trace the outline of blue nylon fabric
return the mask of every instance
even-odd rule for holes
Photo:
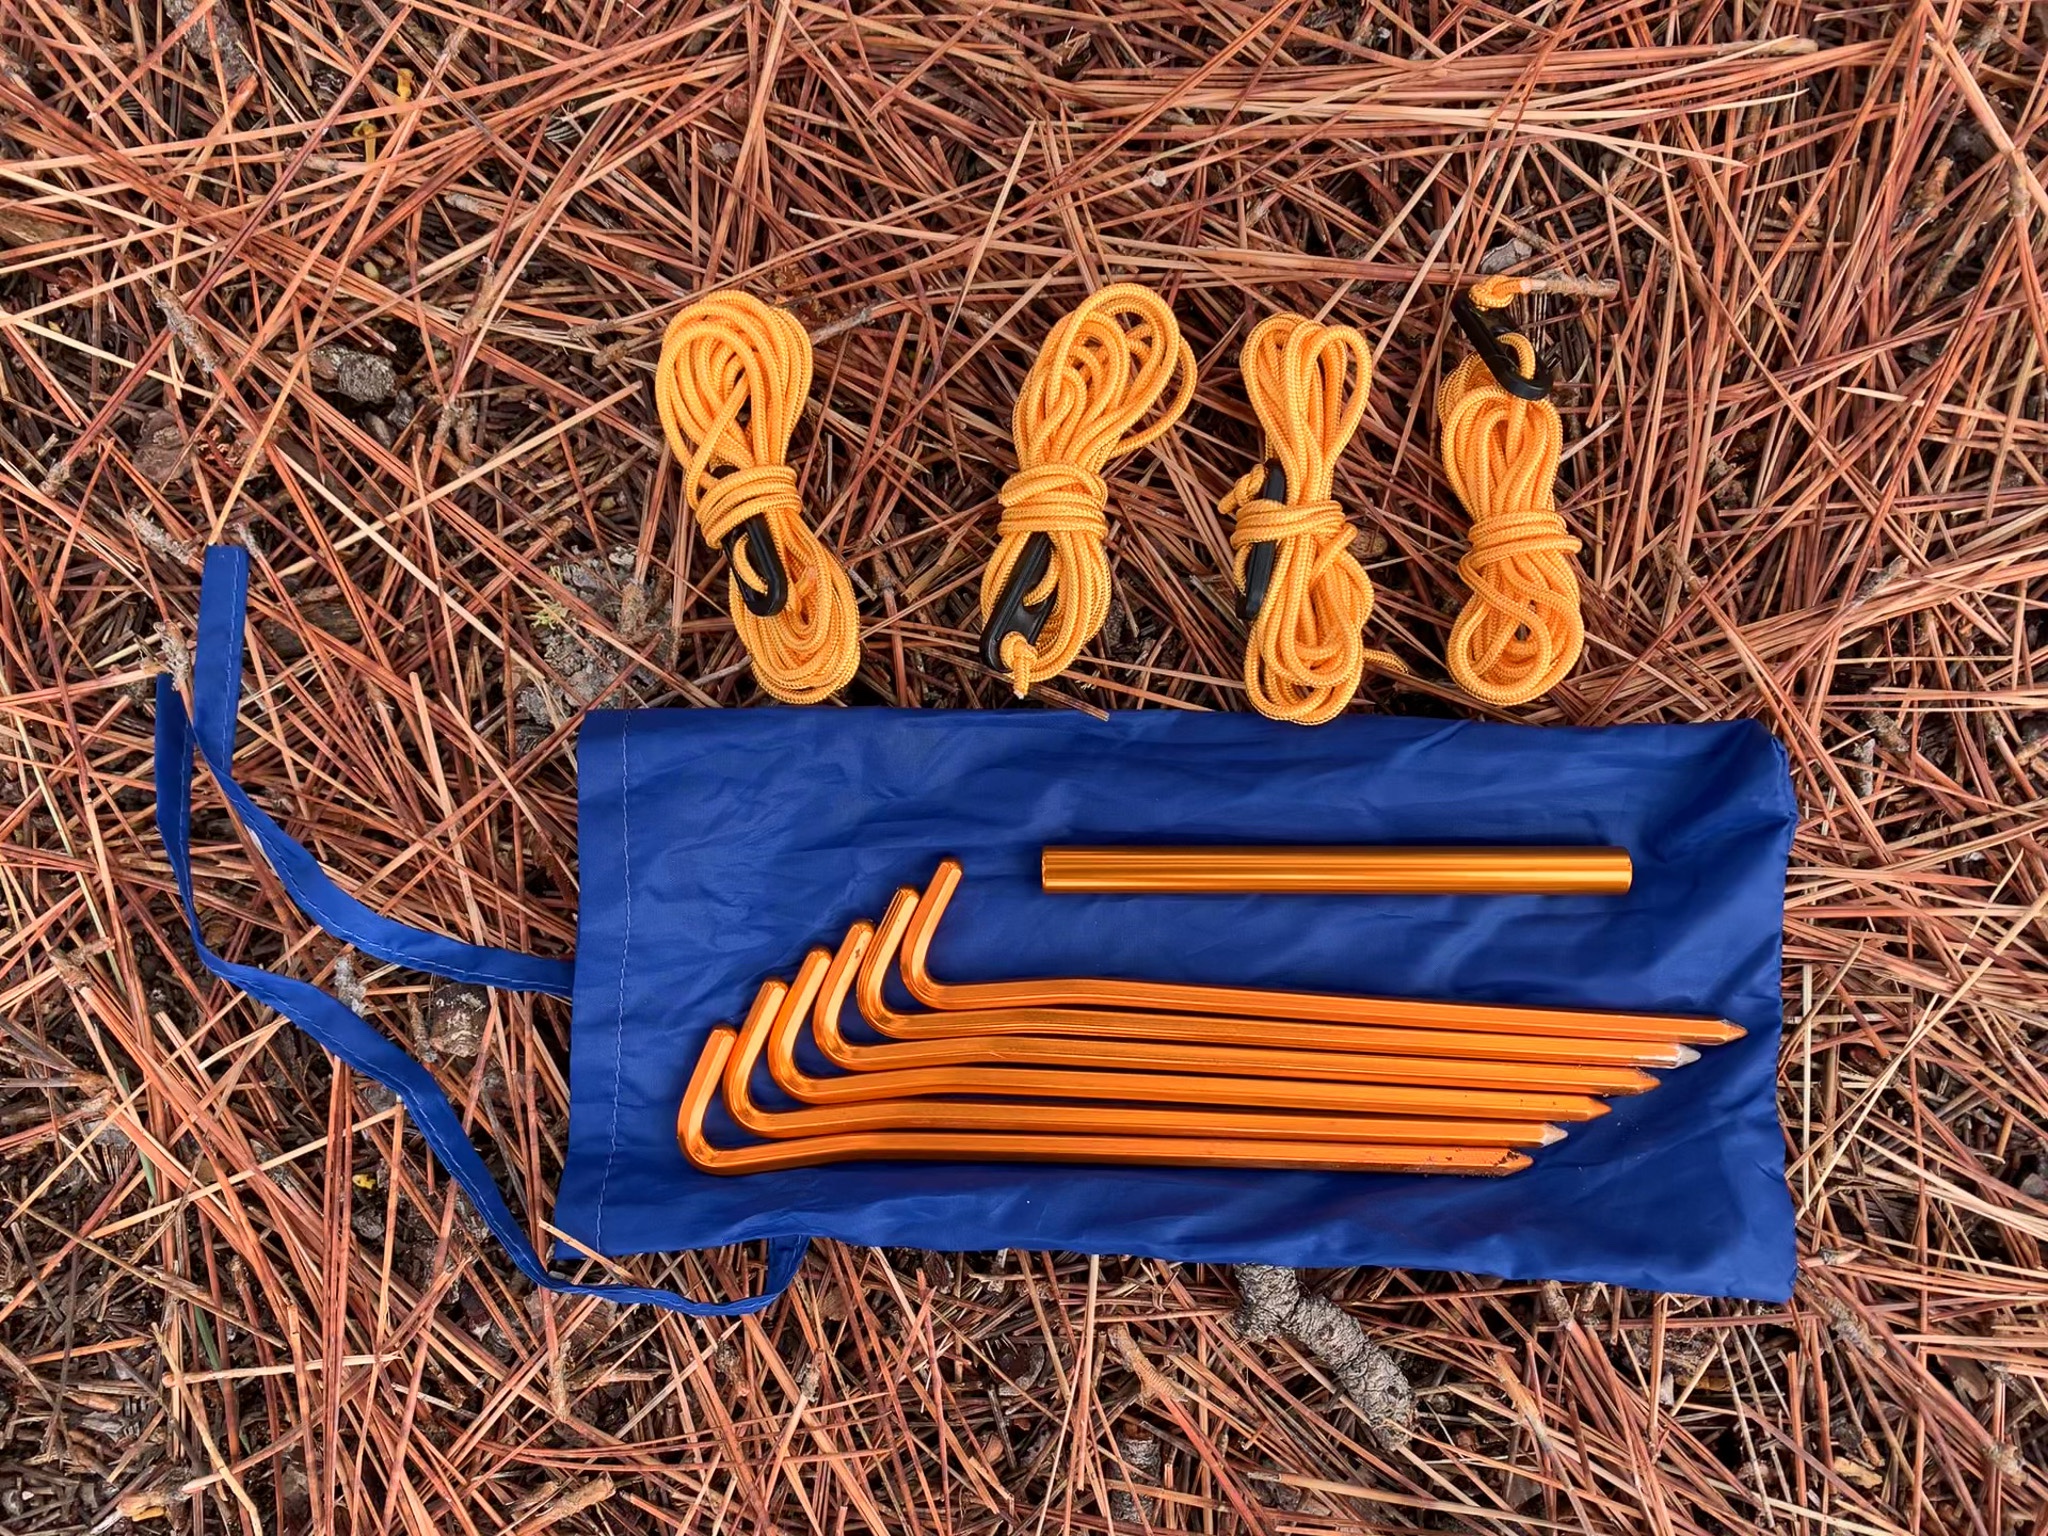
[[[380,917],[335,886],[311,857],[256,806],[229,776],[238,695],[247,566],[246,550],[215,548],[208,551],[194,670],[196,728],[169,676],[159,676],[156,693],[155,764],[157,821],[197,954],[211,972],[288,1018],[334,1056],[396,1094],[444,1169],[455,1179],[520,1272],[542,1289],[629,1304],[644,1303],[695,1316],[738,1316],[768,1307],[793,1280],[808,1244],[795,1236],[770,1242],[764,1293],[732,1302],[700,1303],[659,1288],[565,1281],[549,1272],[470,1141],[450,1101],[426,1068],[336,999],[309,983],[227,960],[206,946],[197,913],[190,859],[193,752],[199,748],[234,812],[259,843],[291,897],[328,931],[386,962],[466,980],[566,995],[569,963],[467,944]]]
[[[1782,749],[1754,723],[1571,730],[1356,716],[1307,731],[1248,716],[1149,711],[1091,717],[1026,709],[989,713],[773,709],[592,713],[579,744],[581,906],[571,1051],[571,1126],[556,1223],[599,1252],[620,1255],[798,1234],[956,1250],[1024,1247],[1298,1266],[1402,1265],[1772,1300],[1791,1294],[1795,1240],[1775,1103],[1783,884],[1796,812]],[[925,883],[941,855],[961,857],[967,877],[933,944],[934,974],[956,981],[1070,973],[1722,1015],[1750,1030],[1535,1156],[1535,1167],[1506,1179],[1083,1167],[860,1164],[725,1179],[695,1172],[677,1150],[674,1116],[691,1065],[709,1027],[741,1018],[757,984],[881,909],[897,885]],[[1042,843],[1148,841],[1616,843],[1632,851],[1636,885],[1626,898],[1047,897],[1037,887]]]

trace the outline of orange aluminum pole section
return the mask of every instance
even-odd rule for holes
[[[1725,1021],[1694,1016],[1642,1014],[1309,993],[1098,978],[1066,978],[963,984],[943,984],[932,978],[926,966],[932,935],[962,877],[959,863],[943,860],[914,912],[901,957],[900,970],[910,994],[926,1007],[949,1010],[1043,1007],[1097,1007],[1170,1010],[1326,1022],[1349,1022],[1508,1033],[1719,1044],[1741,1037],[1743,1029]]]
[[[1109,1041],[1012,1035],[961,1036],[938,1040],[858,1045],[846,1041],[837,1022],[858,961],[873,934],[865,923],[854,925],[831,962],[813,1026],[819,1047],[834,1064],[853,1073],[874,1073],[896,1068],[985,1066],[992,1069],[1044,1067],[1168,1074],[1177,1082],[1200,1081],[1181,1074],[1221,1075],[1239,1080],[1236,1097],[1202,1101],[1268,1105],[1266,1095],[1276,1082],[1297,1078],[1326,1086],[1348,1085],[1361,1095],[1350,1108],[1384,1113],[1581,1120],[1606,1112],[1590,1094],[1634,1094],[1657,1086],[1657,1079],[1631,1068],[1493,1062],[1139,1041]]]
[[[1046,892],[1519,895],[1621,895],[1631,888],[1632,866],[1628,850],[1610,847],[1047,847],[1042,850],[1042,887]]]
[[[677,1140],[688,1160],[699,1169],[719,1175],[741,1175],[860,1160],[1143,1164],[1171,1166],[1504,1175],[1530,1166],[1526,1154],[1494,1148],[1433,1148],[1420,1146],[1099,1135],[1060,1135],[1025,1133],[850,1132],[725,1148],[711,1143],[703,1124],[736,1043],[733,1030],[721,1026],[708,1036],[679,1107]]]
[[[969,1130],[1358,1142],[1445,1147],[1542,1146],[1564,1139],[1564,1130],[1547,1124],[1426,1119],[1344,1113],[1300,1114],[1048,1101],[1025,1104],[877,1095],[843,1101],[829,1094],[831,1086],[851,1081],[865,1088],[873,1079],[813,1078],[795,1062],[793,1046],[819,986],[815,970],[788,988],[775,979],[763,984],[741,1032],[724,1077],[723,1101],[735,1124],[754,1134],[775,1139],[852,1131]],[[776,1086],[799,1100],[823,1106],[769,1112],[753,1101],[749,1082],[765,1051]],[[964,1091],[982,1095],[1014,1093],[1007,1068],[962,1074]],[[1101,1095],[1113,1096],[1118,1085],[1112,1082]]]
[[[898,890],[860,963],[856,997],[862,1018],[879,1033],[894,1040],[948,1040],[977,1035],[1020,1034],[1126,1040],[1176,1041],[1200,1045],[1253,1044],[1274,1050],[1407,1053],[1462,1060],[1546,1063],[1568,1067],[1681,1067],[1699,1059],[1697,1049],[1671,1041],[1603,1039],[1298,1022],[1236,1017],[1044,1008],[984,1009],[903,1013],[889,1006],[885,983],[920,897],[916,888]],[[1657,1080],[1639,1073],[1611,1082],[1597,1091],[1632,1094],[1655,1086]]]

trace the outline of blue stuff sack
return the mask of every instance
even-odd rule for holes
[[[1569,729],[1351,715],[1311,730],[1230,714],[911,711],[861,708],[599,711],[585,717],[578,750],[581,908],[575,959],[543,959],[460,942],[384,919],[344,893],[230,778],[247,578],[246,551],[208,551],[190,717],[168,678],[158,683],[158,818],[183,905],[205,963],[394,1093],[526,1277],[549,1289],[719,1316],[763,1308],[791,1281],[810,1237],[959,1251],[1015,1247],[1298,1266],[1398,1265],[1779,1301],[1791,1293],[1795,1243],[1775,1094],[1783,885],[1796,814],[1783,750],[1755,723]],[[697,1172],[678,1150],[675,1116],[707,1031],[742,1017],[758,985],[882,910],[898,886],[924,884],[949,854],[967,874],[933,946],[933,972],[958,981],[1073,974],[1723,1016],[1749,1031],[1534,1155],[1534,1167],[1503,1179],[1094,1166],[854,1163],[729,1178]],[[430,1073],[318,987],[217,957],[201,941],[188,861],[194,747],[290,894],[314,923],[376,958],[445,977],[572,998],[569,1145],[552,1223],[592,1251],[611,1256],[768,1240],[766,1294],[711,1304],[653,1288],[569,1283],[547,1270]],[[1038,889],[1038,850],[1048,842],[1619,844],[1634,857],[1627,897],[1421,897],[1049,896]]]

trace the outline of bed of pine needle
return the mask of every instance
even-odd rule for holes
[[[0,0],[0,1532],[821,1532],[1197,1531],[2010,1532],[2048,1529],[2043,1028],[2048,597],[2047,6],[1794,0],[1157,0],[1053,6],[804,0]],[[942,708],[1003,702],[973,643],[1013,400],[1037,339],[1091,286],[1133,278],[1169,294],[1207,372],[1186,426],[1117,476],[1109,624],[1048,698],[1055,707],[1244,708],[1220,493],[1257,451],[1232,361],[1250,323],[1281,305],[1358,323],[1380,352],[1371,416],[1338,481],[1381,598],[1371,640],[1417,660],[1442,654],[1463,544],[1430,442],[1453,281],[1484,269],[1612,279],[1616,297],[1523,307],[1560,369],[1566,514],[1585,544],[1587,656],[1527,722],[1763,720],[1789,749],[1803,815],[1788,892],[1782,1106],[1802,1276],[1782,1308],[1394,1270],[1275,1276],[1051,1253],[945,1254],[819,1246],[789,1298],[758,1318],[716,1324],[537,1295],[508,1269],[384,1096],[196,966],[151,819],[151,679],[189,669],[200,548],[230,538],[256,552],[242,779],[350,888],[394,915],[482,940],[561,951],[574,941],[574,727],[590,704],[716,707],[758,700],[724,610],[724,569],[684,519],[649,388],[664,322],[710,283],[789,304],[818,336],[818,382],[795,451],[816,523],[852,571],[869,634],[851,702]],[[197,833],[207,929],[225,951],[321,982],[427,1054],[542,1235],[565,1127],[565,1008],[426,986],[307,931],[206,790]],[[629,1276],[731,1295],[761,1278],[757,1249],[620,1265]],[[1478,712],[1429,673],[1367,685],[1360,709],[1452,716]],[[1284,1315],[1237,1319],[1251,1277]]]

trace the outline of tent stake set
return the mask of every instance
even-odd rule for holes
[[[1583,995],[1768,1020],[1795,803],[1781,753],[1756,728],[1727,725],[1561,733],[1343,717],[1370,671],[1501,710],[1535,701],[1567,677],[1585,644],[1574,537],[1555,498],[1563,430],[1538,348],[1500,314],[1518,296],[1589,290],[1550,279],[1488,276],[1452,305],[1471,348],[1436,396],[1442,475],[1469,518],[1457,571],[1468,594],[1441,652],[1452,689],[1367,644],[1375,596],[1339,492],[1340,460],[1367,420],[1373,354],[1355,328],[1277,313],[1245,337],[1237,375],[1263,440],[1219,501],[1241,606],[1245,697],[1266,721],[1175,711],[941,717],[925,710],[591,711],[577,743],[579,910],[573,958],[465,941],[388,918],[341,889],[232,777],[251,551],[209,548],[187,702],[168,673],[156,685],[157,822],[197,958],[391,1092],[525,1277],[540,1288],[720,1316],[759,1310],[791,1283],[812,1233],[865,1243],[1049,1247],[1215,1260],[1423,1262],[1783,1299],[1793,1252],[1768,1038],[1750,1039],[1560,1154],[1540,1151],[1745,1031],[1719,1017],[1525,1005],[1565,979]],[[431,1070],[312,982],[209,950],[191,860],[195,754],[306,917],[377,961],[461,982],[569,998],[572,1109],[555,1225],[598,1256],[768,1238],[762,1294],[722,1302],[553,1274]],[[728,610],[763,690],[790,705],[844,696],[862,671],[862,612],[837,546],[811,525],[791,445],[810,403],[813,343],[793,314],[730,291],[687,305],[666,332],[654,394],[690,521],[727,564]],[[1129,283],[1094,292],[1055,325],[1020,385],[993,549],[981,583],[982,660],[1021,697],[1064,674],[1101,631],[1112,606],[1109,508],[1113,462],[1165,439],[1194,400],[1197,360],[1165,298]],[[1090,933],[1110,912],[1079,897],[1153,895],[1115,905],[1117,977],[939,978],[930,946],[963,876],[956,861],[759,984],[738,1028],[686,1029],[811,937],[803,913],[839,909],[849,880],[909,828],[931,850],[988,845],[992,774],[1020,826],[1071,825],[1068,807],[1134,806],[1132,821],[1208,833],[1305,826],[1297,811],[1328,805],[1379,847],[1058,846],[1041,849],[1042,898]],[[1274,982],[1338,902],[1358,901],[1329,937],[1371,935],[1383,997],[1185,981],[1243,954]],[[1277,1210],[1260,1180],[1214,1179],[1213,1168],[1530,1176],[1504,1193],[1461,1180],[1370,1186],[1381,1221],[1357,1220],[1354,1181],[1301,1179]],[[993,892],[984,952],[1000,956],[1045,913],[1009,887]],[[1531,819],[1603,847],[1427,846],[1415,838],[1524,835]],[[758,907],[693,870],[776,871]],[[1004,1164],[1000,1186],[895,1165]],[[1559,1235],[1575,1202],[1600,1207],[1576,1245]],[[1526,1004],[1456,999],[1486,976]],[[830,1179],[708,1177],[834,1166]],[[1548,904],[1469,909],[1441,903],[1477,896]],[[1633,892],[1632,847],[1660,872]]]
[[[251,560],[245,547],[207,551],[188,704],[168,674],[156,686],[157,821],[194,953],[211,973],[280,1013],[345,1064],[389,1089],[524,1277],[542,1289],[719,1316],[758,1311],[791,1283],[812,1234],[865,1243],[1153,1252],[1189,1261],[1406,1262],[1780,1299],[1790,1293],[1792,1215],[1774,1106],[1774,1035],[1755,1036],[1776,982],[1781,889],[1798,810],[1780,749],[1753,725],[1573,732],[1358,720],[1310,733],[1221,715],[1171,712],[940,722],[924,711],[593,711],[578,746],[579,914],[574,958],[471,943],[387,917],[349,894],[234,780],[233,753]],[[196,757],[305,919],[381,963],[465,983],[568,998],[575,1105],[555,1220],[569,1240],[602,1256],[768,1238],[760,1293],[721,1301],[554,1273],[433,1072],[362,1015],[308,980],[228,958],[209,947],[191,861]],[[910,828],[934,850],[997,837],[986,786],[1002,778],[1005,825],[1072,825],[1067,808],[1129,802],[1149,825],[1205,837],[1340,796],[1371,811],[1376,847],[1041,847],[1040,881],[993,884],[941,934],[964,875],[957,861],[828,935],[801,914],[841,910],[849,882]],[[1036,932],[1116,935],[1102,962],[1125,973],[996,979]],[[1372,935],[1376,997],[1284,986],[1327,976],[1315,946]],[[1575,997],[1676,1002],[1688,1015],[1538,1004],[1570,975]],[[1445,833],[1580,837],[1593,847],[1430,846]],[[737,1028],[678,1029],[715,1018],[738,956],[751,999]],[[1515,1184],[1351,1178],[1371,1171],[1523,1176]],[[775,881],[757,907],[712,873],[737,867]],[[1214,1169],[1292,1170],[1285,1191]],[[1543,786],[1540,819],[1514,808],[1521,784]],[[705,808],[742,795],[750,815],[706,818]],[[1165,891],[1149,901],[1059,891]],[[1016,833],[989,854],[1014,870]]]
[[[1525,1151],[1563,1139],[1566,1125],[1607,1114],[1606,1098],[1654,1090],[1657,1070],[1696,1061],[1698,1047],[1740,1038],[1740,1027],[1712,1018],[1080,978],[942,983],[928,969],[930,942],[962,877],[958,862],[945,860],[925,891],[899,890],[879,924],[854,923],[834,951],[812,950],[790,981],[763,981],[740,1030],[720,1025],[707,1039],[682,1100],[677,1137],[689,1161],[710,1173],[739,1174],[869,1159],[1156,1164],[1179,1166],[1508,1174],[1530,1165]],[[716,1144],[704,1123],[715,1100],[751,1143]],[[756,1100],[752,1081],[765,1062],[769,1081],[798,1107],[770,1110]],[[849,1040],[841,1022],[850,999],[877,1042]],[[803,1067],[796,1049],[805,1036],[834,1070],[820,1076]],[[886,997],[892,970],[920,1010],[896,1010]]]

